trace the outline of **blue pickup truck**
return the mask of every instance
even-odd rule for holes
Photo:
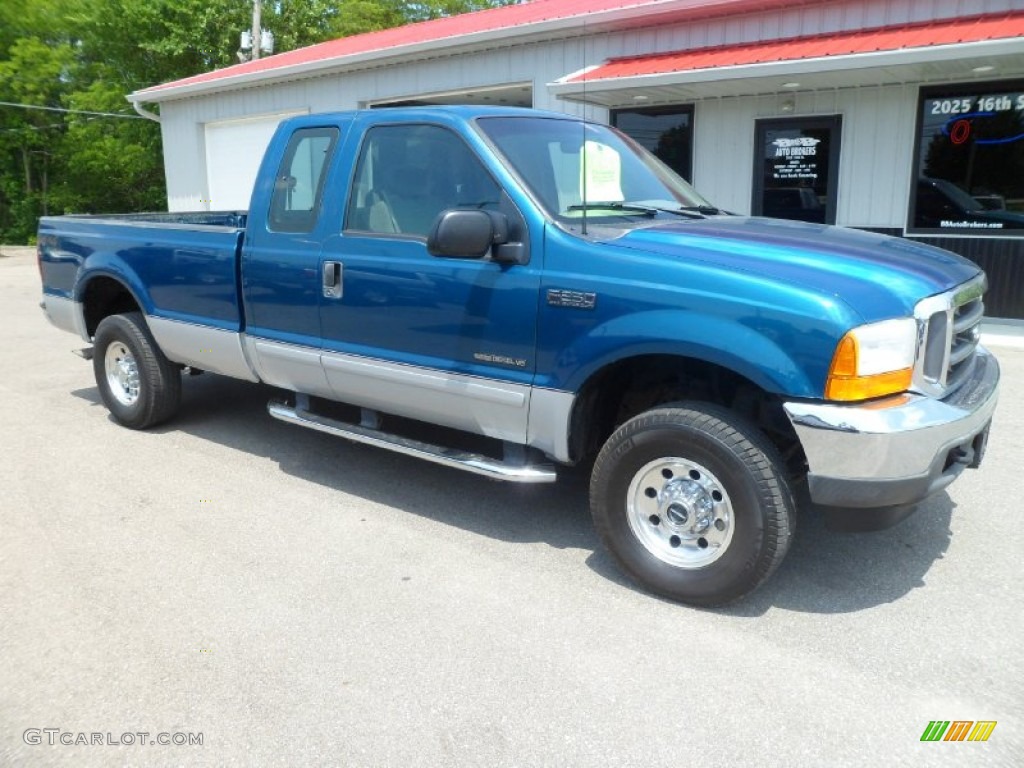
[[[832,525],[853,529],[884,528],[981,461],[997,398],[999,367],[978,341],[986,276],[968,260],[909,240],[809,223],[734,216],[718,210],[636,143],[607,126],[530,109],[408,108],[304,116],[283,121],[266,152],[247,212],[47,217],[40,221],[38,247],[45,313],[56,326],[81,336],[103,400],[118,423],[140,430],[172,418],[179,406],[183,373],[210,372],[274,386],[284,393],[267,407],[273,418],[501,480],[530,483],[553,482],[557,465],[591,467],[590,502],[597,532],[625,573],[655,593],[690,604],[715,605],[738,599],[760,585],[781,563],[795,530],[794,493],[801,488]]]

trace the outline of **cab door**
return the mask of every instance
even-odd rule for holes
[[[501,264],[491,260],[431,256],[425,242],[436,217],[446,209],[463,208],[498,211],[508,217],[512,238],[527,238],[524,220],[468,144],[453,129],[440,125],[413,122],[371,123],[361,138],[340,232],[325,239],[321,255],[322,293],[320,320],[325,375],[336,399],[519,443],[526,442],[531,383],[534,374],[539,271],[535,263]]]
[[[290,135],[276,136],[268,150],[266,159],[258,177],[242,259],[241,278],[246,320],[247,349],[262,381],[286,389],[329,397],[331,393],[320,360],[320,308],[322,297],[319,267],[321,245],[329,225],[321,214],[326,182],[351,120],[332,119],[332,125],[300,125]]]

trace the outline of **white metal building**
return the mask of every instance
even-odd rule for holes
[[[287,115],[404,103],[505,103],[573,113],[616,124],[663,157],[715,204],[732,211],[829,222],[924,239],[978,260],[990,275],[989,313],[1005,317],[1024,316],[1024,0],[535,0],[517,5],[329,42],[139,91],[128,96],[140,111],[159,103],[170,210],[245,209],[260,156],[276,124]]]

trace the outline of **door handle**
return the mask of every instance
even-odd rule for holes
[[[322,272],[323,297],[331,299],[340,299],[343,295],[343,266],[341,262],[333,261],[327,261],[323,263]]]

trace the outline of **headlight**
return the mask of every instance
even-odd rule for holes
[[[916,351],[917,325],[913,318],[901,318],[864,325],[853,329],[844,336],[837,346],[825,385],[825,397],[832,400],[853,401],[879,397],[899,393],[910,388]]]

